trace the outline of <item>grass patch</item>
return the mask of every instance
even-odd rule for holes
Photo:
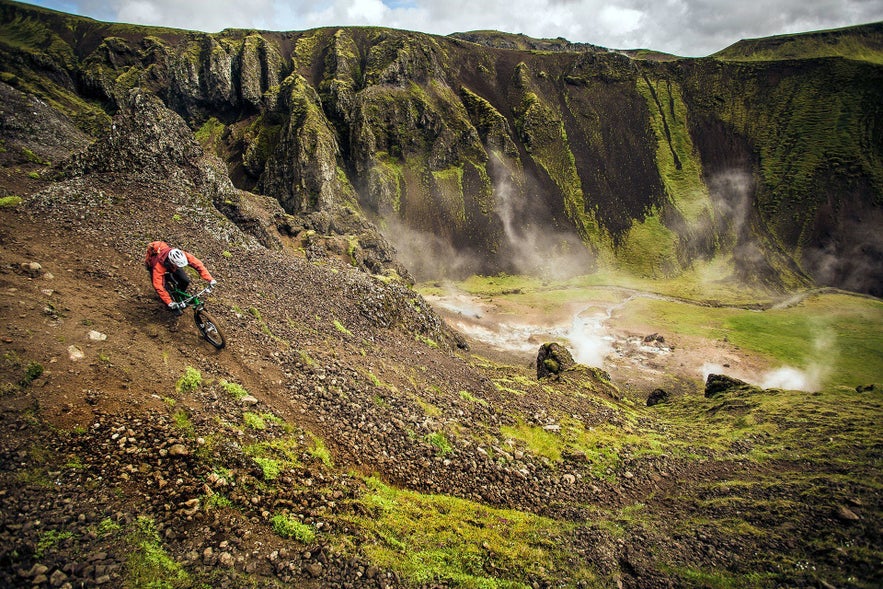
[[[346,335],[352,336],[353,335],[340,321],[335,319],[333,323],[334,326],[337,331]]]
[[[309,434],[313,444],[311,448],[308,449],[308,453],[315,458],[321,461],[327,468],[333,468],[333,463],[330,452],[321,439],[312,434]]]
[[[453,447],[442,432],[436,432],[425,435],[424,440],[435,448],[438,456],[445,456],[453,451]]]
[[[484,407],[488,407],[488,402],[483,399],[476,397],[467,391],[463,390],[459,392],[460,398],[471,403],[475,403],[480,405]]]
[[[264,430],[267,426],[266,422],[261,415],[250,412],[243,412],[243,421],[245,425],[249,428],[256,430]]]
[[[194,391],[202,385],[202,376],[200,371],[190,366],[187,366],[183,375],[179,379],[176,384],[176,392],[180,394],[190,393]]]
[[[186,412],[182,410],[178,410],[173,415],[173,422],[176,428],[180,430],[190,437],[195,436],[195,429]]]
[[[61,542],[71,538],[75,535],[69,531],[48,530],[40,534],[35,547],[34,556],[38,560],[43,558],[47,551],[51,550]]]
[[[22,203],[22,198],[19,196],[12,195],[8,196],[0,197],[0,208],[13,207],[17,206]]]
[[[128,554],[127,565],[127,574],[128,586],[134,589],[173,589],[190,585],[190,578],[186,571],[166,553],[161,541],[153,519],[145,516],[139,516],[135,522],[134,529],[126,538],[131,548]]]
[[[249,395],[248,391],[240,384],[223,379],[219,382],[225,392],[237,400],[239,400]]]
[[[311,526],[303,523],[288,514],[278,513],[271,520],[271,524],[274,532],[282,538],[293,539],[304,544],[312,544],[315,540],[316,534],[315,529]]]
[[[514,510],[496,509],[458,498],[440,495],[425,495],[416,492],[391,488],[376,478],[367,478],[368,492],[359,500],[369,513],[363,516],[352,516],[352,521],[364,529],[373,541],[365,543],[365,549],[374,564],[395,571],[412,585],[443,585],[452,587],[493,588],[526,587],[534,580],[551,581],[567,577],[572,584],[597,581],[592,572],[569,559],[567,545],[558,535],[567,533],[570,524]]]
[[[294,468],[301,465],[299,458],[302,450],[296,439],[288,437],[282,437],[269,441],[252,444],[244,447],[244,453],[253,459],[256,464],[261,468],[265,481],[276,480],[283,470]]]

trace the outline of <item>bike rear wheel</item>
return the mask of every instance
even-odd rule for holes
[[[225,346],[225,338],[217,323],[210,313],[204,310],[196,310],[194,316],[195,322],[203,338],[219,350]]]

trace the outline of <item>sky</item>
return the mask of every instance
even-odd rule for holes
[[[707,56],[742,39],[819,30],[883,21],[883,0],[469,0],[32,0],[28,3],[104,21],[164,26],[217,33],[225,28],[244,28],[279,31],[298,31],[327,26],[363,25],[380,26],[444,35],[456,32],[490,29],[542,38],[564,37],[570,41],[589,43],[613,49],[647,48],[683,56]]]

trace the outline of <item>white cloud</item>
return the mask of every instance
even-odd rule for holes
[[[621,49],[642,47],[689,56],[702,56],[718,51],[741,39],[840,27],[883,20],[883,3],[878,0],[768,0],[762,3],[727,0],[522,0],[356,0],[188,0],[33,0],[37,4],[100,19],[175,27],[213,32],[226,28],[255,28],[277,30],[302,30],[321,26],[378,25],[443,35],[460,31],[492,29],[538,37],[564,37],[570,40]]]

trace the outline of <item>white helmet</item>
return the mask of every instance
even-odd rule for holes
[[[180,249],[174,248],[169,252],[168,258],[176,267],[182,268],[188,265],[187,257]]]

